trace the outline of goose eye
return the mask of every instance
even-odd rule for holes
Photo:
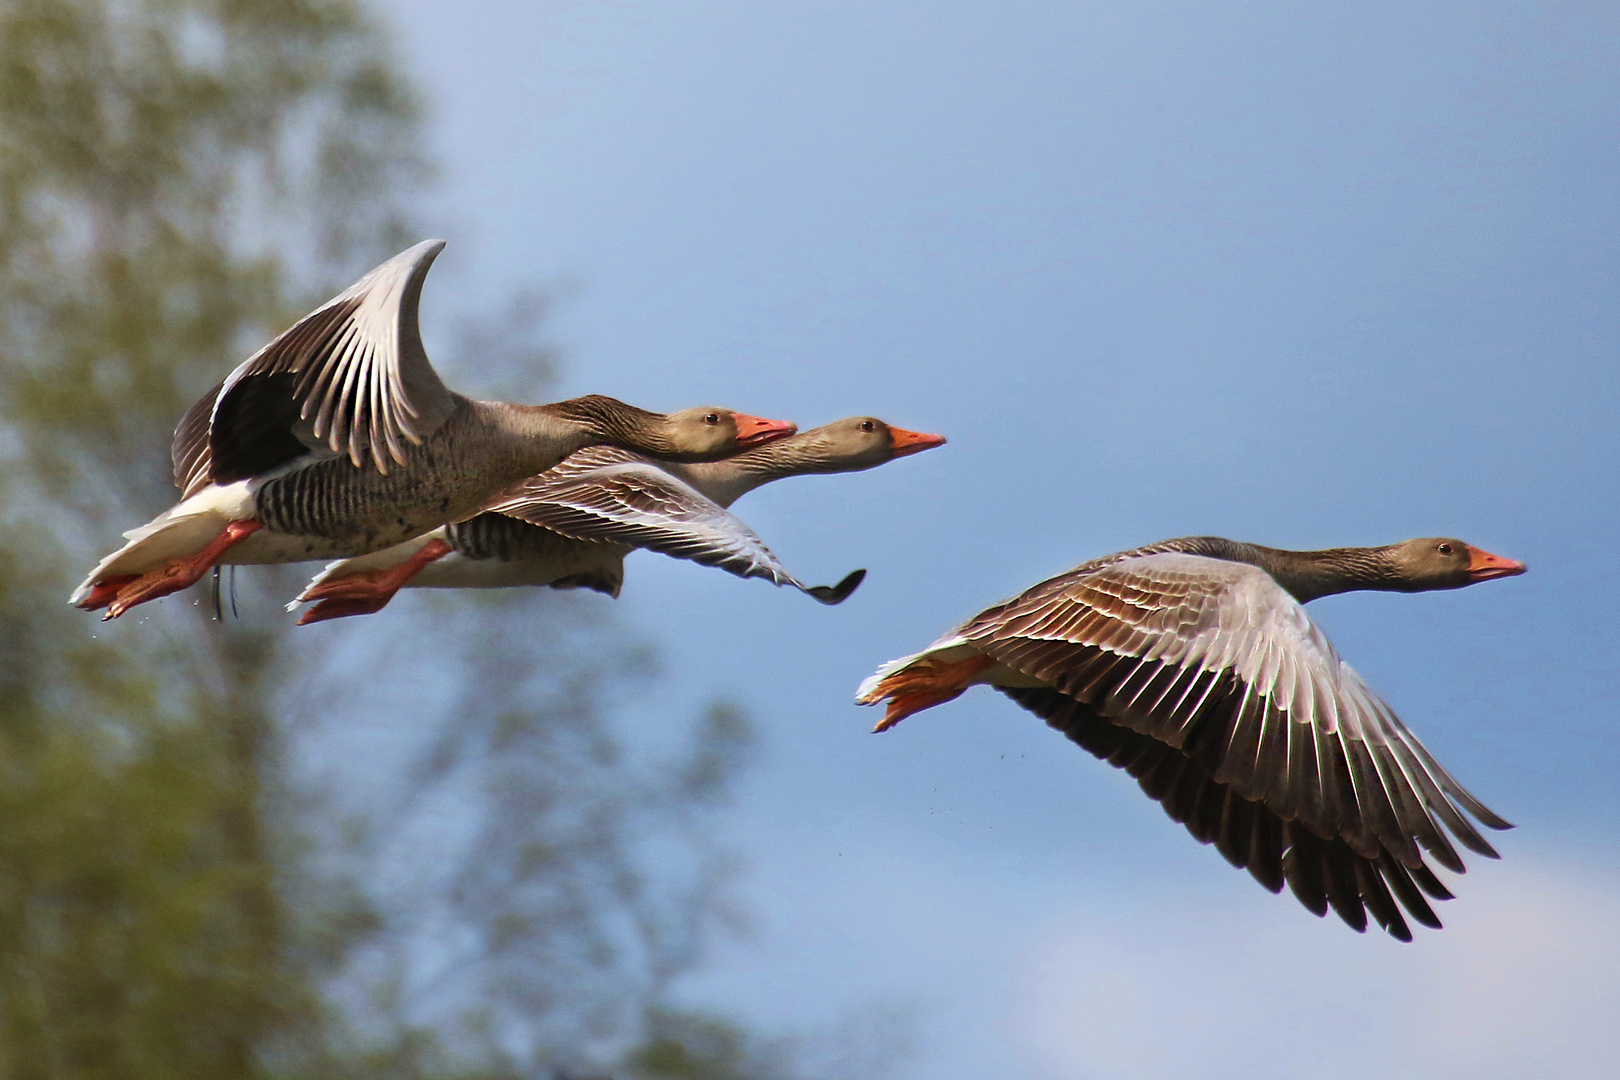
[[[871,432],[875,430],[875,425],[871,420],[861,421],[859,428],[864,432]]]
[[[711,412],[711,413],[704,415],[703,422],[710,425],[717,425],[720,421],[720,416],[716,413]]]
[[[1443,555],[1449,555],[1452,553],[1453,549],[1452,545],[1448,543],[1442,543],[1438,545],[1438,552]]]

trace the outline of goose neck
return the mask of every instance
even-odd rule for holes
[[[689,482],[706,496],[727,508],[737,499],[756,488],[786,477],[820,470],[805,441],[797,436],[789,436],[742,452],[721,461],[665,467]]]
[[[496,402],[477,402],[496,438],[528,446],[530,455],[549,463],[536,465],[535,473],[549,468],[566,455],[587,447],[602,444],[619,445],[652,455],[676,452],[660,424],[661,416],[604,396],[594,395],[551,404],[535,406]]]
[[[659,422],[665,417],[603,395],[589,395],[540,407],[565,422],[579,427],[588,439],[583,445],[606,443],[643,447],[647,452],[658,453],[673,450]]]
[[[1255,545],[1241,545],[1255,552],[1255,559],[1245,559],[1266,570],[1282,587],[1302,603],[1325,596],[1354,591],[1409,591],[1411,587],[1402,577],[1390,556],[1388,548],[1345,547],[1302,552],[1265,548]]]

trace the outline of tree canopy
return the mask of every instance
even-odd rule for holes
[[[0,1078],[148,1078],[549,1076],[613,1069],[628,1077],[788,1076],[789,1061],[727,1024],[662,1007],[671,980],[694,962],[715,919],[723,864],[702,837],[749,742],[744,718],[723,706],[698,719],[676,760],[639,764],[625,755],[609,721],[618,690],[647,667],[645,650],[592,606],[567,595],[439,600],[432,625],[360,629],[334,650],[298,642],[277,609],[293,578],[270,570],[244,575],[243,617],[221,620],[198,588],[107,628],[64,606],[67,589],[119,532],[169,505],[168,434],[184,409],[238,360],[314,303],[411,239],[412,200],[428,178],[416,94],[397,71],[386,35],[350,0],[0,0],[0,749]],[[379,803],[361,806],[330,786],[334,774],[299,763],[356,716],[385,717],[419,742]],[[522,303],[496,340],[481,338],[480,362],[537,393],[550,370]],[[455,846],[425,859],[419,823],[435,799],[454,803],[465,826]],[[425,664],[444,693],[425,703],[366,692]]]

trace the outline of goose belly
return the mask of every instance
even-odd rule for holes
[[[453,552],[427,565],[408,582],[406,587],[431,588],[462,588],[481,589],[548,585],[564,578],[588,575],[611,569],[623,558],[621,554],[605,545],[592,545],[596,550],[582,550],[563,557],[508,560],[496,558],[479,559]]]
[[[286,533],[267,528],[261,528],[230,547],[218,561],[223,564],[246,565],[275,564],[304,561],[337,559],[364,553],[376,549],[367,547],[360,547],[352,540],[315,535]]]
[[[455,440],[430,439],[424,446],[410,448],[407,462],[384,475],[369,467],[356,469],[344,458],[321,460],[261,482],[254,491],[254,515],[266,536],[256,544],[242,543],[238,562],[264,562],[345,557],[378,551],[410,540],[451,521],[471,515],[502,487],[532,474],[525,463],[459,451]]]
[[[500,514],[483,514],[447,526],[441,533],[453,551],[425,567],[409,582],[409,586],[433,588],[489,588],[548,585],[563,578],[615,569],[629,549],[617,544],[576,540],[535,525]]]

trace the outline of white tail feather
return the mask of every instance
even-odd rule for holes
[[[208,487],[159,515],[147,524],[125,532],[126,544],[102,560],[70,597],[70,604],[77,604],[88,596],[96,584],[107,578],[142,574],[174,560],[196,554],[214,540],[230,521],[250,518],[254,512],[247,480],[229,485]]]
[[[932,658],[942,652],[967,645],[967,641],[957,634],[953,633],[940,639],[921,652],[893,660],[885,664],[860,684],[855,700],[857,704],[868,705],[876,704],[885,696],[879,689],[880,683],[925,658]]]

